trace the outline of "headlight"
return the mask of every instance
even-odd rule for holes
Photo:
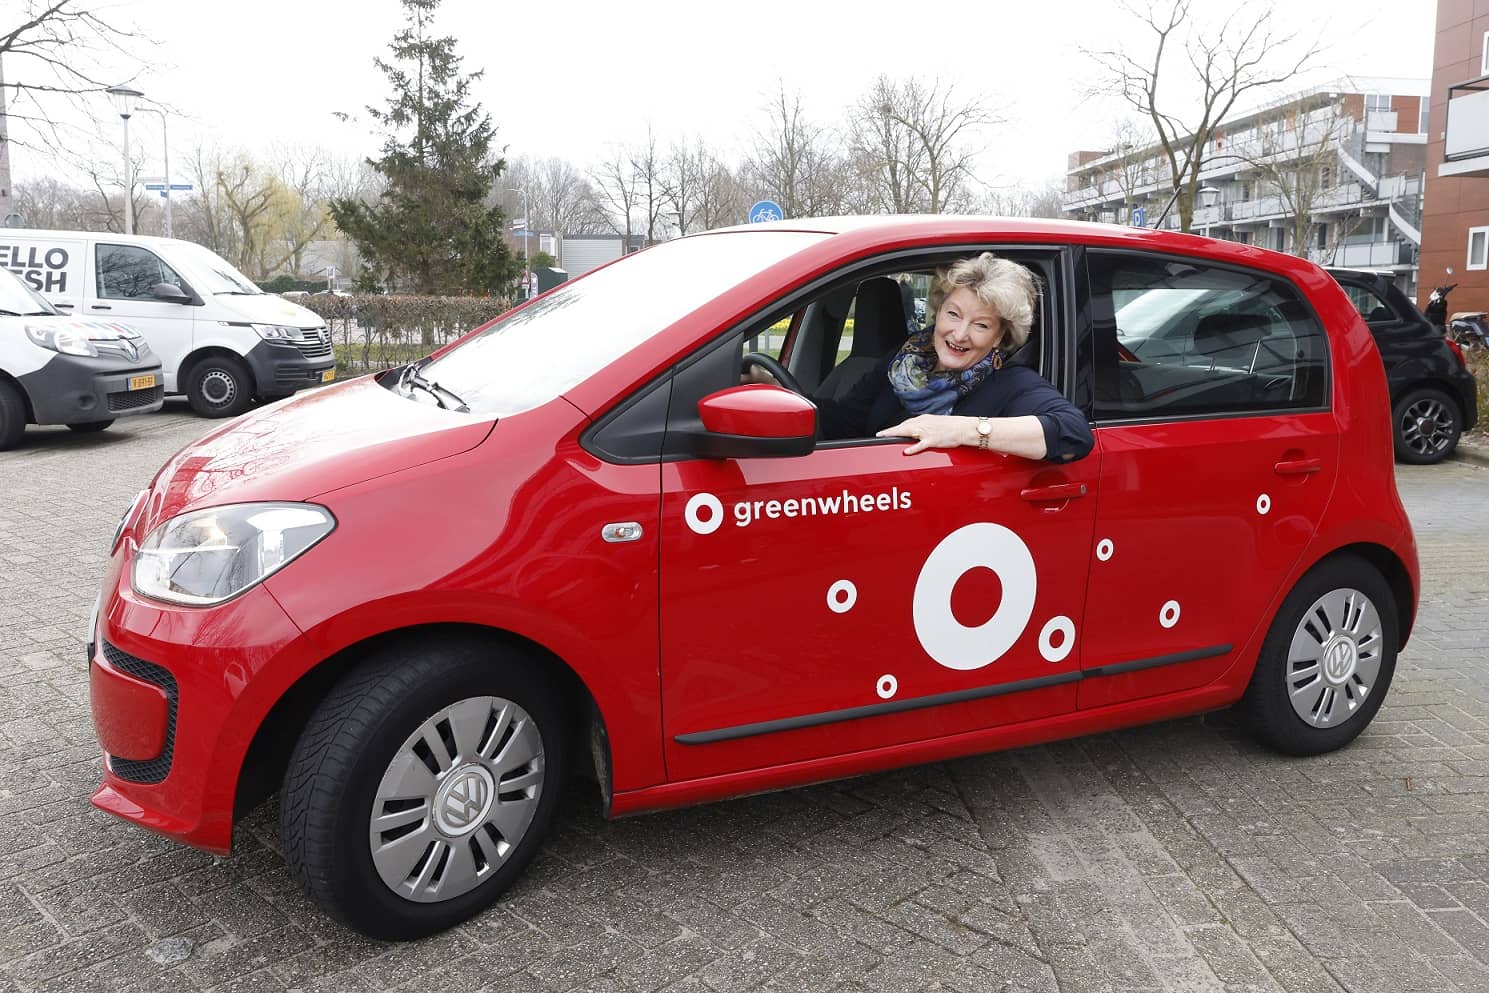
[[[133,586],[137,593],[152,598],[185,605],[208,605],[222,602],[259,583],[306,551],[334,529],[336,521],[327,509],[314,505],[295,503],[255,503],[224,506],[180,515],[157,527],[138,548],[133,565]]]
[[[99,353],[86,334],[76,329],[26,325],[25,332],[29,339],[38,346],[65,354],[96,357]]]
[[[251,325],[254,331],[263,339],[274,341],[296,341],[301,339],[302,335],[301,328],[270,324],[255,324]]]

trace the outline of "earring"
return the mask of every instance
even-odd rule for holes
[[[1002,352],[994,349],[992,363],[992,367],[995,371],[1001,369],[1003,362]]]

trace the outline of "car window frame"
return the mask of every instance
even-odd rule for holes
[[[148,255],[174,276],[176,286],[189,296],[194,296],[194,292],[185,277],[159,254],[146,246],[100,240],[93,243],[93,286],[95,299],[119,302],[161,302],[152,293],[142,296],[123,296],[107,295],[103,294],[104,268],[102,264],[102,254],[105,249],[120,249],[138,251]]]
[[[790,315],[793,324],[782,347],[783,355],[793,346],[798,314],[835,287],[891,273],[934,266],[987,251],[1040,256],[1050,267],[1039,274],[1048,284],[1049,313],[1043,316],[1038,370],[1067,398],[1079,397],[1084,387],[1076,357],[1086,326],[1077,323],[1076,290],[1080,246],[1064,241],[1003,240],[994,238],[900,247],[848,260],[804,284],[761,305],[748,316],[723,327],[668,368],[615,401],[580,437],[581,445],[598,458],[614,464],[643,464],[688,461],[702,458],[691,451],[669,450],[669,436],[682,437],[701,428],[696,402],[730,380],[720,368],[731,368],[737,378],[739,361],[734,346]],[[619,450],[618,440],[634,441],[650,432],[622,423],[628,416],[654,415],[658,409],[666,411],[660,450],[655,454],[629,454]],[[903,444],[902,438],[867,438],[819,440],[813,452],[837,448]],[[678,383],[690,383],[699,376],[712,387],[689,399],[699,388],[677,389]],[[1077,405],[1090,420],[1089,401],[1086,406]],[[657,401],[656,395],[666,393],[666,402]],[[1061,328],[1060,334],[1049,334],[1050,328]]]
[[[1273,270],[1183,253],[1101,245],[1088,247],[1082,258],[1083,268],[1079,276],[1087,285],[1089,306],[1088,339],[1091,343],[1090,378],[1093,388],[1091,407],[1086,411],[1095,431],[1103,427],[1113,427],[1312,414],[1332,412],[1335,366],[1329,326],[1320,316],[1310,296],[1294,280]],[[1124,417],[1100,416],[1095,404],[1094,389],[1097,378],[1099,323],[1105,320],[1110,326],[1110,333],[1116,341],[1116,318],[1109,294],[1103,304],[1095,290],[1091,270],[1093,253],[1100,257],[1129,257],[1204,266],[1253,276],[1260,275],[1284,285],[1292,292],[1321,331],[1323,362],[1322,404],[1315,406],[1295,406],[1219,412],[1174,413]]]

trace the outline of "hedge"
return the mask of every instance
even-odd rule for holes
[[[321,294],[295,300],[325,319],[331,332],[340,369],[349,372],[369,371],[401,365],[422,357],[504,312],[511,304],[502,298],[449,297],[400,295],[342,295]]]
[[[1477,384],[1478,418],[1476,430],[1481,433],[1489,432],[1489,354],[1481,350],[1471,351],[1464,349],[1469,370],[1474,374]]]

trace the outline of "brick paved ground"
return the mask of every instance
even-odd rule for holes
[[[23,448],[0,456],[0,817],[0,990],[364,990],[869,991],[1489,991],[1489,676],[1483,650],[1489,616],[1489,469],[1461,463],[1398,473],[1421,545],[1425,583],[1419,625],[1380,717],[1352,748],[1312,761],[1287,760],[1260,751],[1222,717],[1196,719],[612,824],[598,820],[591,791],[571,792],[554,839],[517,889],[477,921],[425,942],[394,947],[357,938],[326,922],[294,892],[275,846],[273,811],[262,809],[238,830],[236,856],[224,861],[163,841],[93,811],[86,801],[98,774],[79,643],[110,532],[134,492],[175,448],[209,428],[172,405],[166,414],[122,421],[103,436],[32,430]]]

